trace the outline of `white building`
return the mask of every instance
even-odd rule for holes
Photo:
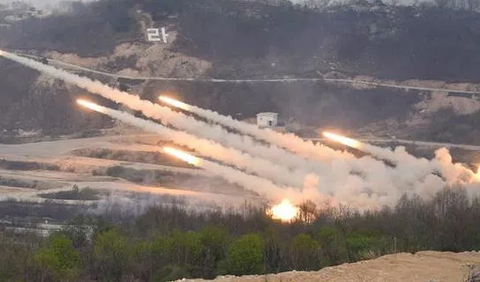
[[[277,126],[278,122],[278,113],[268,112],[265,112],[257,114],[257,125],[260,127],[273,127]]]

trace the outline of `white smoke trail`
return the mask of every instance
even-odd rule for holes
[[[360,142],[358,149],[371,154],[376,157],[390,161],[396,166],[396,173],[404,180],[408,180],[412,181],[422,179],[428,175],[434,173],[440,174],[445,180],[448,185],[461,184],[465,184],[471,182],[474,177],[474,172],[470,170],[462,165],[457,163],[453,163],[452,157],[447,148],[442,148],[435,151],[435,158],[431,160],[428,160],[424,158],[418,158],[410,154],[406,151],[405,147],[401,146],[396,147],[393,151],[388,148],[384,148]]]
[[[267,159],[276,164],[290,167],[299,168],[303,171],[315,171],[318,176],[318,180],[313,177],[304,180],[310,186],[301,193],[290,189],[272,190],[278,192],[282,198],[289,194],[292,199],[307,198],[318,202],[324,199],[333,199],[337,202],[358,206],[375,206],[394,203],[404,191],[416,190],[427,193],[436,189],[442,189],[436,184],[444,182],[434,175],[428,175],[423,179],[413,176],[411,181],[406,181],[405,175],[406,171],[399,173],[375,160],[348,158],[332,158],[331,163],[322,163],[309,160],[292,154],[275,146],[260,145],[251,137],[234,135],[219,126],[210,126],[205,123],[175,112],[166,107],[159,106],[124,92],[113,89],[98,82],[85,78],[27,59],[5,52],[0,52],[0,55],[68,82],[109,99],[126,105],[133,109],[142,111],[146,116],[159,119],[165,123],[205,138],[214,140],[228,147],[234,147],[259,158]],[[352,167],[361,172],[360,176],[351,174]],[[417,167],[409,167],[408,169],[416,174]],[[443,159],[442,164],[449,163]],[[290,174],[284,173],[284,178]],[[399,182],[394,178],[398,176]]]
[[[79,103],[89,108],[136,127],[140,128],[148,132],[155,133],[179,145],[185,146],[196,151],[201,155],[205,157],[209,157],[234,166],[238,168],[271,180],[280,184],[295,187],[302,188],[306,178],[311,176],[299,170],[291,170],[283,166],[262,159],[256,158],[232,148],[227,148],[213,141],[200,138],[190,134],[168,128],[154,122],[136,117],[128,113],[112,109],[81,100],[79,100]]]
[[[361,142],[353,139],[327,132],[324,132],[323,135],[330,139],[334,140],[350,147],[363,151],[381,159],[389,161],[396,166],[395,172],[397,181],[403,181],[408,183],[412,183],[416,181],[422,180],[429,175],[437,173],[444,177],[447,185],[461,184],[463,185],[474,180],[474,172],[460,164],[453,163],[451,156],[446,148],[441,148],[435,152],[436,157],[432,160],[428,160],[424,158],[418,158],[408,153],[403,146],[396,147],[393,151],[388,148],[384,148]]]
[[[237,120],[229,116],[222,115],[217,112],[184,103],[161,95],[160,100],[171,105],[193,113],[197,115],[222,125],[238,131],[244,134],[247,134],[259,139],[289,150],[306,158],[312,158],[323,161],[331,161],[336,158],[354,158],[350,153],[337,151],[321,144],[315,144],[311,141],[304,140],[294,134],[288,133],[281,133],[268,128],[259,128],[258,126]]]
[[[262,145],[258,143],[252,138],[248,136],[242,136],[230,133],[218,125],[210,125],[164,107],[145,100],[141,100],[140,97],[114,89],[99,82],[64,71],[11,53],[0,50],[0,55],[6,58],[17,62],[34,69],[70,83],[111,100],[125,105],[132,109],[142,111],[146,116],[160,120],[165,124],[170,124],[178,129],[186,131],[201,137],[214,140],[228,147],[233,147],[253,155],[261,157],[292,168],[302,168],[302,170],[316,171],[320,171],[326,167],[318,162],[309,161],[302,157],[290,153],[276,146],[270,145]]]
[[[303,180],[304,191],[282,190],[281,196],[289,195],[290,199],[297,202],[306,199],[314,200],[318,202],[326,196],[322,193],[327,193],[341,204],[353,204],[358,207],[379,207],[383,205],[393,205],[402,194],[398,187],[398,183],[394,183],[390,177],[392,169],[372,158],[352,159],[354,160],[335,159],[332,164],[325,167],[325,174],[319,177],[312,174],[308,175],[302,172],[290,173],[283,168],[261,159],[255,159],[232,149],[228,149],[211,141],[203,140],[189,134],[169,129],[153,122],[137,118],[129,114],[108,109],[108,111],[102,110],[106,114],[130,124],[144,129],[151,132],[160,134],[170,139],[178,144],[183,145],[198,151],[201,155],[211,157],[226,163],[232,164],[251,173],[255,173],[265,178],[271,179],[276,182],[284,182],[284,184],[299,187],[299,183]],[[358,168],[362,168],[365,172],[364,179],[358,176],[349,174],[352,164]]]
[[[217,175],[223,178],[232,184],[236,184],[241,186],[249,190],[257,193],[267,198],[272,201],[278,201],[282,199],[285,194],[289,194],[298,195],[298,192],[294,192],[291,188],[287,188],[279,187],[269,180],[245,173],[236,169],[209,161],[202,159],[198,166]]]
[[[435,170],[439,172],[447,181],[449,184],[453,184],[458,183],[463,184],[472,182],[476,182],[476,175],[473,171],[458,163],[454,163],[448,149],[444,148],[441,148],[435,151],[435,158],[430,161]]]

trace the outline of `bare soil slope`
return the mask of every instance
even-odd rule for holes
[[[418,281],[456,282],[465,281],[472,268],[480,264],[480,252],[474,252],[455,253],[447,252],[425,251],[414,254],[403,253],[383,256],[377,259],[325,268],[317,272],[298,272],[294,271],[271,275],[262,275],[237,277],[231,276],[218,277],[213,281],[263,282],[267,281],[271,282],[278,281],[287,282],[292,281],[325,281],[334,282],[363,281],[374,282],[387,281],[391,282]],[[199,279],[185,281],[205,281]]]

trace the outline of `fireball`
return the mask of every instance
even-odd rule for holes
[[[291,203],[288,199],[284,199],[281,203],[277,205],[272,207],[270,211],[273,219],[278,219],[282,221],[288,222],[294,219],[297,215],[299,211],[299,209],[293,205]]]

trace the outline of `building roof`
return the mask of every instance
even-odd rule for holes
[[[278,116],[278,113],[270,112],[261,112],[263,113],[258,113],[257,116]]]

